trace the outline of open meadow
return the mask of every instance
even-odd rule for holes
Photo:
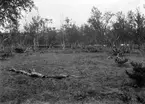
[[[109,54],[105,52],[91,53],[86,53],[82,52],[78,53],[72,52],[45,52],[43,53],[37,52],[30,55],[25,54],[17,54],[12,58],[8,60],[2,61],[0,63],[0,104],[127,104],[144,104],[138,102],[136,98],[136,94],[142,94],[142,96],[145,96],[143,88],[135,88],[131,87],[130,80],[124,71],[126,70],[130,71],[132,68],[128,61],[123,65],[119,67],[114,61],[114,59],[108,59]],[[62,79],[44,78],[46,79],[38,78],[32,78],[28,76],[14,73],[6,70],[12,67],[18,70],[22,70],[27,71],[30,69],[34,69],[38,72],[48,76],[64,74],[70,77]],[[138,61],[144,61],[143,57],[138,54],[133,54],[125,56],[131,60]]]
[[[50,0],[0,0],[0,104],[145,104],[145,14],[145,0],[75,0]]]

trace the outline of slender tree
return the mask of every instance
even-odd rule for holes
[[[110,12],[106,12],[103,14],[98,8],[94,7],[92,9],[92,13],[90,19],[89,17],[88,22],[93,31],[91,32],[94,32],[95,37],[96,41],[96,43],[103,44],[104,44],[106,40],[105,39],[105,38],[107,34],[109,29],[109,25],[110,21],[114,14]]]

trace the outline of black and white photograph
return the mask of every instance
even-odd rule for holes
[[[0,104],[145,104],[145,0],[0,0]]]

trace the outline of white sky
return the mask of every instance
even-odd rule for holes
[[[80,25],[87,22],[87,20],[90,16],[91,14],[91,10],[93,6],[97,7],[100,11],[104,12],[105,11],[111,11],[114,13],[118,12],[119,11],[127,12],[129,10],[135,9],[139,6],[142,8],[145,3],[145,0],[34,0],[35,3],[38,8],[38,12],[40,16],[46,18],[53,19],[53,25],[59,28],[62,22],[65,18],[65,17],[69,17],[70,18],[74,21],[75,21],[77,25]],[[36,11],[32,11],[32,12],[26,15],[27,21],[31,21],[30,20],[32,16],[37,14],[37,12]],[[145,11],[145,9],[140,9],[143,11]]]

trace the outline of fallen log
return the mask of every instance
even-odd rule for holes
[[[50,78],[59,79],[63,79],[69,77],[69,75],[61,75],[57,76],[46,76],[46,78]]]
[[[69,77],[69,75],[62,75],[48,76],[44,75],[40,73],[34,71],[30,72],[27,72],[23,70],[17,70],[14,68],[7,70],[13,72],[14,72],[18,74],[21,74],[26,75],[30,77],[37,78],[50,78],[59,79],[63,79]]]

